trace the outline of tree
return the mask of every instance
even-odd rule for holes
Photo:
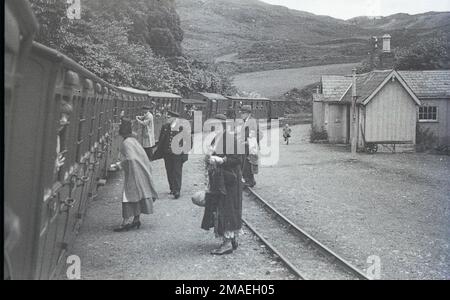
[[[40,27],[36,39],[40,42],[50,47],[59,49],[59,47],[63,42],[64,35],[62,29],[67,24],[68,20],[66,12],[68,7],[66,1],[54,0],[30,0],[30,4],[40,24]]]
[[[99,0],[83,1],[81,20],[68,20],[66,13],[67,7],[62,0],[32,0],[32,6],[41,25],[41,31],[36,40],[69,56],[81,65],[106,81],[118,86],[129,86],[140,89],[171,92],[186,95],[192,91],[204,91],[222,93],[227,93],[232,87],[230,80],[222,73],[209,64],[199,64],[181,53],[181,44],[183,34],[180,28],[179,18],[174,9],[174,3],[170,0]]]
[[[450,47],[448,39],[443,36],[438,38],[433,38],[421,41],[410,48],[404,48],[396,49],[396,69],[403,70],[423,70],[446,69],[450,68]]]

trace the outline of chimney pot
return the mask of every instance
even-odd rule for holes
[[[391,36],[388,34],[386,34],[382,37],[383,41],[383,52],[386,53],[390,53],[391,51],[391,46],[390,44],[391,40]]]

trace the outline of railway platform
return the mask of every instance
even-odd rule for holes
[[[221,256],[214,256],[209,253],[222,242],[216,239],[212,231],[208,232],[200,228],[203,213],[203,209],[194,205],[191,201],[191,196],[203,187],[203,156],[191,155],[184,167],[182,197],[176,201],[170,196],[163,161],[153,162],[153,175],[160,198],[154,205],[154,214],[141,216],[143,225],[139,230],[122,233],[116,233],[112,230],[121,223],[121,208],[122,176],[121,172],[111,174],[106,186],[100,189],[95,201],[90,202],[85,219],[69,255],[78,255],[81,262],[81,280],[101,279],[198,280],[202,279],[221,280],[286,280],[295,278],[283,264],[245,227],[240,248],[231,255]],[[59,278],[63,280],[67,278],[64,271]]]

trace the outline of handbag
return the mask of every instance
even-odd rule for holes
[[[200,207],[205,207],[206,205],[206,191],[199,191],[194,194],[194,196],[192,196],[192,202],[196,205]]]

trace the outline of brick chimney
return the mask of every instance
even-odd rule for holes
[[[389,34],[385,34],[382,38],[383,42],[382,51],[379,56],[379,62],[378,69],[384,70],[389,69],[393,69],[395,64],[395,58],[394,54],[391,50],[391,37]]]
[[[390,53],[391,51],[391,36],[388,34],[386,34],[382,37],[383,41],[383,52],[386,53]]]

